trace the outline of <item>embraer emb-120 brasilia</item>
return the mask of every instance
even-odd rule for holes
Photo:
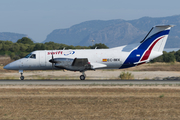
[[[20,80],[24,80],[23,71],[24,70],[43,70],[60,69],[64,69],[72,71],[79,71],[83,73],[80,77],[81,80],[85,80],[86,76],[84,72],[88,70],[105,69],[120,69],[137,66],[138,65],[146,63],[155,58],[163,54],[163,50],[170,30],[173,25],[163,25],[159,26],[154,26],[140,43],[136,44],[122,46],[109,49],[97,49],[75,50],[41,50],[35,51],[29,54],[24,58],[15,61],[5,66],[4,69],[13,70],[18,70],[21,74]]]

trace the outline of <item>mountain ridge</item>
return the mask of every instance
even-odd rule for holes
[[[27,35],[26,34],[22,34],[10,32],[0,32],[0,40],[4,41],[8,40],[9,41],[15,42],[13,43],[17,42],[17,40],[22,38],[23,37],[27,37]]]
[[[95,43],[103,43],[107,45],[109,47],[115,47],[127,44],[136,43],[141,41],[153,26],[157,25],[170,24],[176,25],[176,27],[172,28],[167,43],[165,47],[167,48],[180,47],[180,35],[178,34],[180,31],[180,15],[173,15],[175,16],[161,17],[154,18],[152,17],[143,17],[138,19],[132,20],[114,19],[116,20],[95,20],[87,21],[74,25],[69,28],[63,29],[57,29],[51,32],[43,42],[43,43],[47,42],[52,41],[56,43],[61,43],[69,45],[73,45],[88,46],[92,44],[91,40],[95,40]]]

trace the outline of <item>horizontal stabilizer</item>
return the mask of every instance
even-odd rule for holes
[[[154,34],[167,29],[175,26],[176,25],[160,25],[156,26],[152,27],[152,28],[145,37],[140,43],[143,43],[146,39],[147,38],[151,36],[153,35],[151,34]]]

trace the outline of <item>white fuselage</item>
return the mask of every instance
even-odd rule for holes
[[[36,58],[23,58],[13,62],[9,64],[9,67],[14,70],[45,70],[52,69],[52,63],[49,62],[49,61],[52,57],[52,52],[54,58],[73,58],[71,59],[80,58],[88,58],[88,60],[92,65],[96,65],[96,63],[106,65],[106,67],[101,67],[101,69],[119,69],[129,54],[128,52],[122,52],[118,49],[92,49],[89,50],[87,49],[83,50],[57,50],[49,51],[51,50],[35,51],[30,54],[35,54],[36,56]],[[54,69],[56,69],[55,67]]]

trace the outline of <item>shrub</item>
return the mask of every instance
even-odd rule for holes
[[[119,78],[124,79],[134,79],[134,75],[131,74],[133,73],[126,72],[122,72],[119,76]]]
[[[163,94],[159,96],[159,98],[163,98],[164,96],[164,94]]]

